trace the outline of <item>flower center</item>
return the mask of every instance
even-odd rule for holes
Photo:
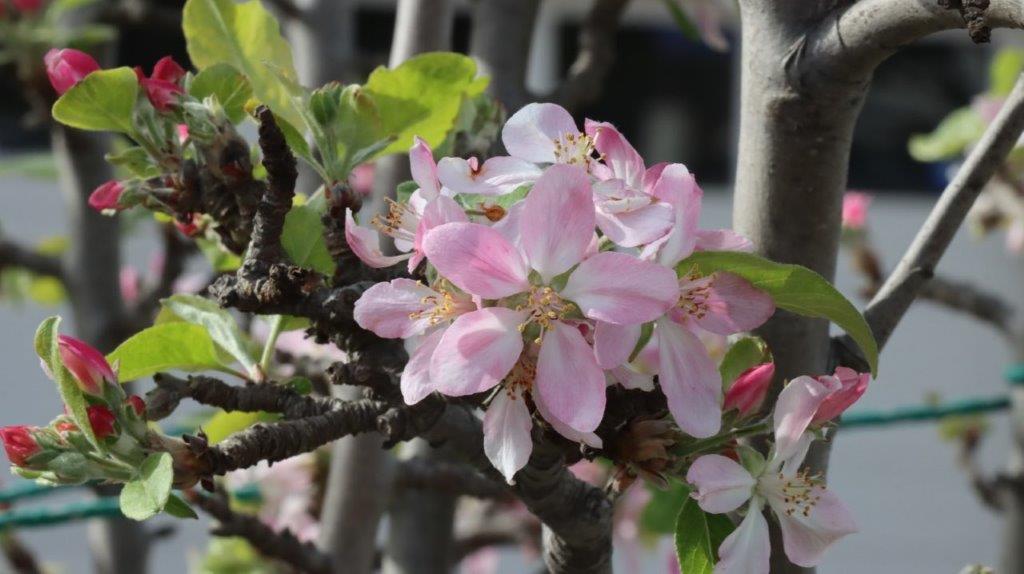
[[[424,305],[424,309],[409,313],[409,319],[416,320],[427,318],[429,326],[434,326],[442,322],[453,319],[463,313],[473,309],[472,302],[464,296],[457,296],[443,286],[434,285],[434,294],[425,296],[419,301]]]
[[[569,304],[562,299],[551,287],[543,286],[536,286],[531,288],[525,303],[516,307],[516,311],[526,311],[528,315],[527,319],[518,326],[519,332],[524,332],[532,325],[536,325],[540,331],[534,341],[539,344],[542,340],[545,332],[550,328],[552,322],[564,318],[570,309]]]
[[[414,242],[419,221],[419,217],[413,209],[406,202],[396,202],[388,197],[388,211],[387,216],[375,215],[370,222],[382,233],[396,239]]]
[[[781,473],[762,477],[761,482],[765,490],[769,490],[776,501],[781,501],[786,516],[799,516],[808,517],[826,489],[820,474],[810,474],[806,470],[802,470],[793,476],[785,476]]]
[[[506,378],[502,392],[507,393],[510,399],[516,399],[532,389],[533,383],[536,377],[536,361],[524,353],[514,366],[512,370]]]
[[[595,150],[593,140],[588,136],[584,134],[580,134],[567,133],[561,135],[558,139],[554,140],[556,163],[575,165],[582,167],[589,170],[589,166],[592,155]]]
[[[701,319],[708,313],[708,302],[710,297],[712,282],[712,277],[700,277],[691,273],[680,280],[681,294],[676,306],[690,316],[696,319]]]

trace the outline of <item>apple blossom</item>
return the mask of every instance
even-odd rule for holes
[[[48,51],[44,57],[44,62],[49,80],[58,95],[62,95],[72,87],[91,73],[100,69],[99,64],[89,55],[78,50],[70,49],[54,49]]]
[[[66,368],[71,372],[81,390],[90,395],[102,396],[104,386],[117,383],[117,377],[103,355],[98,351],[83,341],[67,335],[60,335],[58,344],[61,360]]]
[[[33,436],[34,427],[30,427],[23,425],[17,425],[0,428],[0,439],[3,443],[5,451],[9,460],[13,465],[21,467],[26,466],[30,458],[41,451],[39,444]]]
[[[774,363],[769,362],[752,367],[742,372],[730,386],[725,394],[723,410],[736,409],[742,417],[756,412],[763,404],[775,373]]]
[[[180,85],[180,81],[185,75],[185,70],[169,56],[164,56],[154,66],[152,74],[147,78],[141,68],[135,67],[135,73],[150,102],[158,111],[165,112],[171,109],[177,102],[184,90]]]
[[[852,369],[840,366],[836,368],[832,378],[838,381],[839,387],[824,400],[817,410],[812,423],[818,424],[830,421],[837,417],[859,399],[867,389],[870,379],[870,373],[859,373]],[[820,381],[825,377],[819,377]]]

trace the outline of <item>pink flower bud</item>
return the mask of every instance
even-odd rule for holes
[[[120,210],[118,202],[120,197],[124,191],[123,185],[118,181],[114,180],[110,180],[97,188],[93,191],[88,200],[89,205],[94,209],[101,212],[105,210]]]
[[[869,207],[872,201],[872,195],[861,192],[850,191],[845,194],[843,198],[842,213],[842,224],[845,228],[857,230],[863,228],[866,222]]]
[[[739,375],[725,394],[724,405],[724,410],[737,409],[741,415],[745,416],[755,412],[760,408],[765,399],[775,373],[774,363],[764,363],[748,369]]]
[[[140,292],[140,276],[138,270],[131,266],[126,266],[121,268],[119,275],[119,286],[122,299],[130,305],[135,303],[138,300]]]
[[[812,420],[812,424],[820,424],[831,420],[843,413],[863,395],[867,388],[871,375],[867,373],[858,373],[852,369],[844,367],[837,367],[833,378],[838,380],[839,386],[824,399],[818,408]],[[817,380],[821,381],[827,377],[819,377]]]
[[[178,95],[184,92],[183,88],[178,84],[185,75],[185,70],[173,60],[170,56],[166,56],[157,62],[149,79],[145,76],[141,68],[134,68],[138,79],[152,105],[159,111],[166,112],[178,101]]]
[[[176,124],[176,131],[180,144],[184,144],[188,140],[190,135],[188,126],[185,124]]]
[[[142,417],[144,416],[146,409],[146,404],[144,400],[137,395],[130,395],[126,400],[127,403],[130,404],[133,410],[137,416]]]
[[[24,14],[32,14],[38,12],[44,5],[44,0],[11,0],[16,10],[17,10]]]
[[[31,427],[20,425],[0,428],[0,441],[2,441],[8,458],[13,465],[18,466],[25,466],[29,458],[38,453],[41,449],[31,432]]]
[[[80,389],[89,394],[99,396],[103,395],[103,387],[107,384],[115,384],[117,380],[116,376],[104,357],[100,352],[82,341],[66,335],[59,335],[59,348],[62,362],[75,378]]]
[[[112,411],[104,405],[92,405],[87,408],[87,413],[91,427],[95,436],[99,439],[107,438],[115,433],[115,417]]]
[[[62,95],[89,74],[100,69],[99,64],[89,55],[81,51],[70,49],[51,49],[44,57],[44,61],[50,82],[56,91],[58,95]]]

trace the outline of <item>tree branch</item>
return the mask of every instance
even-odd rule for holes
[[[185,493],[187,499],[217,520],[218,524],[211,529],[214,536],[237,536],[245,539],[259,552],[265,556],[282,561],[302,573],[319,574],[330,574],[334,571],[329,557],[318,550],[313,544],[300,542],[290,530],[285,529],[277,533],[255,516],[238,513],[232,510],[222,495],[209,496],[188,489]]]
[[[218,407],[226,411],[257,412],[262,411],[279,413],[286,419],[298,419],[326,414],[340,407],[341,402],[326,398],[301,395],[287,387],[271,382],[239,386],[232,386],[212,377],[202,376],[191,376],[185,380],[163,373],[158,373],[153,378],[158,387],[146,394],[148,420],[161,420],[170,414],[184,397],[190,398],[202,404]]]
[[[414,457],[398,462],[394,484],[398,488],[435,491],[453,495],[462,495],[480,498],[501,498],[510,496],[509,490],[503,484],[481,474],[477,471],[464,465],[432,460],[425,457]]]
[[[615,40],[621,17],[630,0],[594,0],[590,12],[581,26],[578,39],[578,54],[563,82],[551,99],[572,111],[596,100],[601,92],[607,75],[615,59]]]
[[[892,332],[915,298],[919,296],[925,283],[933,277],[935,267],[956,233],[967,213],[984,186],[1002,164],[1024,129],[1024,76],[1020,76],[1004,106],[978,143],[971,151],[960,170],[946,188],[912,243],[895,269],[866,308],[865,317],[875,336],[880,348],[884,346]],[[839,345],[847,350],[855,348],[848,335],[839,340]],[[847,352],[839,348],[841,354]]]
[[[45,255],[8,240],[0,239],[0,270],[9,267],[17,267],[26,269],[36,274],[55,278],[63,282],[66,280],[64,268],[59,257]]]

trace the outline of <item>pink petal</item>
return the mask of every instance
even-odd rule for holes
[[[753,244],[744,236],[734,231],[726,229],[697,230],[697,240],[695,249],[699,251],[733,251],[752,252],[754,248]]]
[[[485,391],[500,383],[518,361],[523,348],[523,340],[517,326],[526,319],[526,313],[495,307],[482,309],[462,315],[446,330],[433,355],[430,365],[430,379],[437,390],[449,396],[463,396]]]
[[[592,432],[579,432],[552,414],[550,409],[544,401],[542,396],[538,393],[533,393],[532,396],[538,412],[552,427],[557,432],[571,441],[586,444],[594,448],[603,448],[603,442],[599,436]]]
[[[577,304],[587,317],[611,323],[629,325],[652,321],[663,314],[679,300],[679,288],[674,270],[652,263],[646,262],[627,254],[615,252],[601,252],[585,260],[572,272],[561,295]]]
[[[529,270],[518,251],[498,231],[480,224],[470,223],[448,223],[432,229],[423,242],[423,248],[430,261],[444,277],[463,290],[486,299],[497,299],[525,291],[529,288],[528,276]]]
[[[811,422],[817,410],[826,397],[838,387],[829,387],[824,383],[807,376],[800,376],[789,382],[780,393],[775,406],[774,418],[775,458],[783,461],[793,456],[798,449],[800,438]],[[840,385],[836,380],[835,385]]]
[[[531,436],[532,420],[524,399],[514,395],[512,391],[503,389],[496,394],[485,414],[483,423],[484,441],[484,450],[487,457],[505,478],[509,484],[514,484],[514,474],[527,464],[532,450],[532,441]]]
[[[561,139],[564,134],[578,134],[579,132],[570,114],[563,107],[549,103],[532,103],[523,107],[508,120],[502,130],[502,141],[510,155],[532,162],[543,163],[553,163],[555,159],[555,142]]]
[[[468,222],[468,218],[463,210],[456,201],[447,196],[439,195],[425,206],[422,212],[412,247],[415,252],[409,263],[409,272],[412,273],[422,260],[425,255],[423,249],[423,241],[429,231],[445,223],[460,222]]]
[[[672,228],[674,221],[674,210],[666,203],[659,202],[646,205],[642,207],[619,213],[610,213],[606,211],[599,204],[596,213],[596,222],[603,233],[613,242],[624,247],[634,247],[652,242],[665,236]]]
[[[598,365],[603,369],[612,369],[621,365],[628,360],[640,337],[642,328],[640,324],[626,326],[597,321],[594,336],[594,345],[595,355]]]
[[[667,266],[673,266],[691,254],[696,245],[698,221],[701,209],[702,192],[691,173],[681,164],[670,164],[663,167],[658,178],[650,184],[649,192],[657,198],[670,204],[675,208],[675,219],[672,230],[663,238],[651,244],[645,251],[645,256],[656,252],[660,263]]]
[[[737,509],[752,496],[756,481],[750,473],[735,461],[722,455],[712,454],[701,456],[694,461],[687,472],[686,480],[696,488],[695,492],[691,495],[705,512],[716,514],[728,513]]]
[[[634,189],[641,189],[645,168],[643,159],[626,139],[612,124],[604,122],[599,123],[588,119],[585,123],[585,131],[594,141],[595,148],[610,168],[613,176],[626,182],[628,186]]]
[[[660,356],[659,377],[660,386],[667,399],[669,410],[682,430],[693,437],[704,438],[712,436],[719,431],[721,422],[721,406],[722,395],[720,374],[700,340],[686,328],[668,319],[661,319],[657,323]]]
[[[411,255],[386,256],[381,252],[379,234],[371,229],[359,226],[355,222],[350,209],[346,209],[345,237],[350,248],[363,263],[374,268],[382,268],[391,266],[409,258]]]
[[[540,395],[552,415],[574,430],[585,433],[595,430],[603,417],[606,401],[605,378],[594,357],[593,351],[576,328],[560,321],[554,321],[544,336],[538,359],[534,391]]]
[[[590,185],[586,173],[576,167],[562,164],[549,167],[537,181],[524,201],[521,225],[522,246],[532,268],[540,273],[545,282],[566,271],[582,260],[593,235],[595,224],[595,215]]]
[[[430,324],[430,316],[424,312],[434,306],[424,302],[424,298],[439,296],[434,290],[418,282],[408,279],[400,278],[387,282],[377,283],[364,292],[354,305],[353,317],[360,326],[384,338],[407,338],[423,332]]]
[[[707,299],[705,300],[706,312],[703,316],[694,319],[701,328],[716,334],[727,335],[750,330],[760,326],[771,317],[775,310],[774,302],[768,294],[756,288],[744,279],[731,273],[720,272],[713,275]],[[685,285],[681,288],[685,293]]]
[[[626,363],[607,372],[624,388],[629,389],[637,389],[650,392],[654,390],[654,386],[653,375],[642,371],[632,364]]]
[[[787,513],[785,501],[777,495],[768,497],[769,502],[778,519],[782,534],[784,551],[791,562],[800,566],[811,567],[819,563],[825,551],[835,542],[845,536],[858,530],[852,514],[837,496],[830,489],[817,490],[815,495],[820,496],[807,517],[800,512]]]
[[[844,367],[836,367],[835,377],[839,380],[841,387],[826,397],[817,410],[811,424],[827,422],[837,417],[851,406],[866,392],[870,379],[870,373],[858,373],[852,369]]]
[[[438,167],[434,160],[432,151],[426,141],[417,136],[414,139],[414,144],[409,150],[410,169],[414,180],[426,199],[434,199],[439,195],[438,176]]]
[[[444,329],[438,329],[424,338],[412,353],[402,373],[400,380],[400,387],[403,398],[406,404],[412,405],[417,403],[435,391],[435,387],[431,382],[429,370],[431,359],[444,333]]]
[[[768,524],[762,512],[756,506],[751,508],[739,526],[723,541],[718,550],[719,560],[714,569],[714,574],[769,574],[770,562],[770,544]]]
[[[438,165],[438,175],[442,184],[456,193],[467,194],[478,194],[492,196],[507,194],[524,184],[534,181],[542,174],[541,170],[534,164],[517,158],[505,156],[497,156],[487,160],[478,170],[474,170],[470,162],[462,158],[454,157],[443,158]]]
[[[492,228],[500,233],[510,243],[518,249],[522,249],[522,244],[520,230],[522,215],[525,202],[521,200],[517,202],[507,209],[504,217],[493,225]]]

